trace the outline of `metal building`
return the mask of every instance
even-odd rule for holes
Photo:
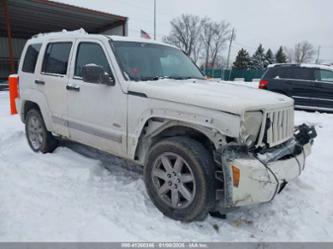
[[[45,0],[0,0],[0,81],[6,80],[9,74],[16,73],[18,61],[26,40],[36,34],[41,33],[59,31],[64,29],[69,30],[75,30],[83,28],[89,33],[99,33],[127,36],[127,18],[125,17],[111,14],[61,3]]]

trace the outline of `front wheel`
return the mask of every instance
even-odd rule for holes
[[[39,152],[46,153],[51,152],[55,149],[57,145],[57,141],[49,131],[47,131],[46,127],[43,120],[42,116],[39,111],[35,109],[30,109],[32,110],[29,110],[26,116],[25,128],[27,140],[29,145],[34,152]]]
[[[146,188],[149,196],[158,209],[165,215],[173,219],[187,222],[204,219],[213,208],[215,203],[215,165],[211,154],[199,142],[187,137],[173,137],[161,141],[157,143],[151,148],[145,168],[144,173]]]

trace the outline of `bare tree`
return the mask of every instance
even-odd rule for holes
[[[203,48],[201,40],[197,41],[194,45],[193,50],[193,52],[191,56],[191,57],[195,63],[197,63],[201,57],[202,53],[202,48]]]
[[[205,60],[205,67],[216,67],[218,63],[218,58],[221,58],[221,53],[226,44],[231,38],[231,31],[230,24],[224,21],[220,22],[221,23],[214,22],[209,19],[204,19],[203,24],[203,30],[201,38],[203,44]]]
[[[181,49],[196,62],[200,56],[201,47],[200,40],[200,35],[202,30],[202,26],[203,21],[200,17],[193,15],[188,15],[184,14],[180,17],[176,18],[171,21],[171,30],[170,34],[166,37],[164,37],[164,41],[170,44],[173,44]]]
[[[203,24],[203,31],[201,35],[201,40],[203,44],[204,49],[205,63],[205,68],[208,68],[209,64],[210,55],[210,51],[212,46],[214,33],[214,28],[210,19],[206,18]]]
[[[294,59],[294,55],[295,53],[293,48],[290,48],[285,46],[284,45],[283,50],[285,53],[287,57],[287,62],[290,63],[291,63],[295,61]]]
[[[295,62],[298,63],[308,63],[312,61],[314,57],[315,53],[315,51],[313,47],[313,45],[306,41],[302,41],[304,42],[300,42],[295,45],[294,56]]]

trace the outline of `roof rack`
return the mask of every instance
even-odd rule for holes
[[[89,34],[82,28],[79,28],[81,29],[70,31],[66,31],[68,30],[64,29],[61,31],[56,32],[40,33],[33,36],[31,37],[34,38],[39,38],[45,36],[55,35],[64,34],[76,35],[81,34],[81,35],[85,35]]]

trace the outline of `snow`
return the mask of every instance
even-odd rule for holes
[[[329,70],[332,71],[333,69],[333,67],[331,66],[324,65],[318,64],[303,64],[305,63],[299,65],[302,67],[307,68],[313,68],[325,70]]]
[[[236,78],[234,81],[227,81],[221,80],[218,78],[212,78],[211,81],[215,81],[220,83],[229,84],[238,85],[253,88],[259,88],[259,83],[260,79],[253,79],[252,82],[249,82],[242,80]]]
[[[320,64],[308,64],[304,63],[300,64],[295,64],[281,63],[277,63],[275,64],[271,64],[267,66],[270,68],[280,65],[297,65],[304,68],[313,68],[327,70],[331,70],[331,71],[333,70],[333,66],[331,66]]]
[[[244,86],[252,88],[259,88],[259,81],[255,80],[257,81],[248,82],[242,81],[220,81],[227,84],[231,84]]]
[[[77,37],[79,35],[88,35],[88,33],[82,28],[79,29],[71,31],[67,31],[66,29],[61,30],[63,31],[56,32],[40,33],[34,36],[34,38],[39,38],[47,36],[50,37],[63,37],[64,35],[72,37]]]
[[[143,38],[139,37],[139,38],[131,36],[132,37],[127,36],[123,36],[111,35],[112,36],[108,36],[114,41],[118,41],[131,42],[146,43],[160,45],[171,47],[178,49],[180,49],[175,46],[167,43],[157,41],[155,40]]]
[[[66,142],[53,153],[44,155],[33,153],[28,146],[24,134],[24,127],[17,116],[9,116],[8,92],[0,92],[0,218],[0,241],[201,241],[205,242],[212,241],[333,241],[333,174],[331,146],[333,135],[333,114],[296,112],[296,120],[298,124],[309,121],[317,124],[318,136],[304,173],[299,179],[287,185],[286,189],[271,203],[239,209],[228,215],[227,221],[209,217],[205,221],[186,224],[165,218],[152,204],[145,191],[141,168],[114,157],[84,146]]]

